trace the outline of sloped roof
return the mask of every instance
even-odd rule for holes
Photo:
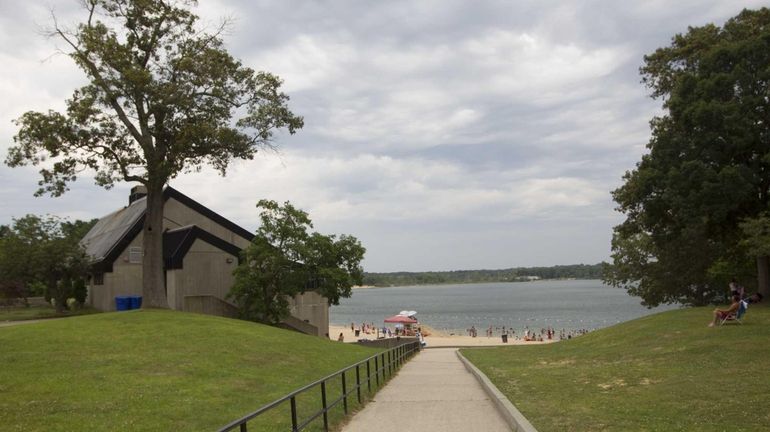
[[[146,208],[146,198],[140,198],[129,205],[100,219],[84,237],[80,242],[85,247],[87,255],[94,261],[100,261],[107,257],[111,250],[132,233],[132,227],[137,226],[141,229]],[[128,241],[134,238],[137,233],[133,233]]]
[[[97,270],[112,272],[112,264],[126,247],[141,231],[146,210],[146,196],[136,200],[126,207],[101,218],[84,237],[81,241]],[[253,240],[253,234],[241,227],[173,188],[167,187],[163,191],[164,201],[173,198],[183,204],[249,241]],[[229,243],[192,225],[197,230],[191,234],[194,236],[187,240],[185,253],[195,238],[202,238],[211,244],[225,250],[229,250],[223,243]],[[174,229],[181,232],[168,238],[173,242],[182,242],[186,237],[182,235],[183,229]],[[164,259],[166,256],[166,248],[164,244]],[[191,227],[183,227],[190,231]],[[164,234],[164,243],[166,239]]]

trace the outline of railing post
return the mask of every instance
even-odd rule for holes
[[[291,412],[292,432],[296,432],[298,431],[297,422],[297,417],[296,400],[295,396],[292,396],[290,400]]]
[[[246,423],[242,423],[240,426],[240,432],[247,432],[247,427]]]
[[[348,412],[347,389],[346,382],[346,374],[344,371],[341,375],[342,386],[343,402],[344,413],[347,414]]]
[[[361,402],[362,404],[361,395],[360,371],[359,368],[360,364],[356,364],[356,379],[357,399],[360,406]]]
[[[379,368],[378,361],[379,355],[376,355],[374,361],[375,359],[374,367],[375,365],[375,375],[377,387],[379,387]]]
[[[324,426],[324,430],[328,432],[328,420],[327,409],[328,411],[327,405],[326,386],[326,382],[322,380],[321,386],[322,400],[323,416]]]
[[[367,379],[368,391],[371,396],[371,380],[370,365],[370,361],[368,358],[366,364],[367,375]]]

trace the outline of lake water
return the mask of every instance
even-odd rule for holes
[[[473,325],[482,333],[488,326],[521,329],[527,327],[534,329],[550,327],[560,330],[598,329],[660,311],[671,309],[676,306],[664,306],[652,309],[641,306],[639,298],[629,296],[626,291],[605,285],[600,280],[550,280],[529,282],[416,286],[361,289],[354,290],[351,298],[341,299],[340,305],[331,307],[330,320],[333,325],[348,325],[352,323],[372,322],[376,325],[383,325],[383,318],[397,314],[403,310],[415,310],[419,321],[435,329],[462,334]]]

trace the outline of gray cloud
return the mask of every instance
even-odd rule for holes
[[[718,1],[646,2],[440,1],[271,1],[221,0],[202,2],[198,10],[205,24],[213,28],[223,15],[233,19],[227,38],[228,47],[248,65],[281,75],[295,111],[306,117],[306,127],[295,136],[280,134],[281,156],[264,154],[249,162],[236,162],[225,179],[210,170],[177,178],[172,185],[249,229],[257,227],[256,200],[266,197],[291,202],[309,211],[319,230],[360,236],[368,250],[365,266],[370,271],[479,268],[595,262],[608,258],[611,227],[619,222],[609,195],[644,152],[649,135],[648,121],[660,108],[639,82],[638,68],[644,56],[690,26],[723,21],[743,8],[767,5],[766,1]],[[0,58],[6,66],[0,73],[0,89],[5,103],[0,108],[0,151],[4,154],[16,130],[10,121],[26,110],[58,109],[83,78],[64,55],[41,62],[55,52],[55,45],[38,34],[40,25],[50,22],[47,8],[8,1],[0,6]],[[105,192],[83,177],[63,199],[31,198],[38,178],[34,170],[1,168],[1,224],[26,213],[55,213],[80,218],[98,217],[124,204],[129,184]],[[77,1],[53,1],[56,12],[71,23],[77,18]]]

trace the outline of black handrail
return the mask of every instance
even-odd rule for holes
[[[364,382],[367,386],[369,394],[372,394],[370,361],[374,359],[375,363],[374,373],[376,382],[375,391],[380,385],[380,372],[384,382],[387,374],[391,376],[409,358],[420,350],[420,341],[411,341],[382,352],[378,353],[290,393],[283,397],[261,407],[255,411],[236,420],[219,429],[218,432],[227,432],[239,428],[239,432],[248,432],[247,423],[262,414],[289,400],[292,429],[292,432],[299,432],[320,416],[323,415],[324,430],[329,431],[328,416],[328,411],[342,402],[345,414],[348,414],[348,396],[355,392],[359,403],[361,403],[361,389]],[[296,396],[320,385],[322,408],[300,422],[297,416],[297,409]],[[340,397],[331,402],[327,402],[326,382],[341,375],[342,391]],[[356,371],[356,382],[354,388],[348,390],[345,375],[345,373],[353,369]],[[360,367],[366,362],[366,376],[361,380]]]

